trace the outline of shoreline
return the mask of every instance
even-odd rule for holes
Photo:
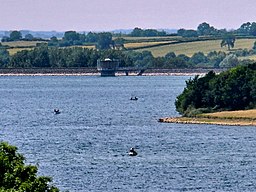
[[[197,117],[193,118],[185,117],[164,117],[166,118],[161,118],[157,121],[163,123],[168,123],[187,124],[203,124],[214,125],[233,126],[256,126],[256,120],[245,119],[237,118],[232,119],[216,118],[209,118]]]
[[[100,74],[97,70],[96,68],[0,68],[0,76],[100,76]],[[193,76],[197,75],[201,76],[206,74],[207,73],[212,70],[217,73],[221,73],[219,72],[225,71],[225,69],[204,69],[198,68],[200,69],[148,69],[140,76]],[[127,75],[123,72],[116,72],[116,76],[125,76]],[[128,77],[129,76],[138,76],[138,73],[132,72],[134,73],[129,73]]]
[[[93,73],[0,73],[0,76],[101,76],[101,74],[97,72]],[[135,74],[137,73],[131,73],[127,76],[195,76],[197,75],[202,76],[206,74],[207,73],[147,73],[140,75]],[[115,77],[122,76],[126,76],[128,75],[117,73],[116,73]]]

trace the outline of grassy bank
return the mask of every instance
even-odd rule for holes
[[[172,123],[195,124],[207,124],[224,125],[245,126],[256,126],[256,109],[251,110],[231,111],[225,111],[221,112],[211,113],[202,114],[192,118],[188,117],[171,117],[161,118],[160,117],[159,122]]]

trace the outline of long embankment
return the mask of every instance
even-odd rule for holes
[[[0,68],[0,76],[15,75],[68,75],[83,75],[87,76],[100,75],[96,68]],[[226,70],[226,69],[201,68],[189,69],[154,69],[150,68],[152,69],[147,69],[143,72],[142,76],[158,76],[179,75],[191,75],[189,76],[198,75],[202,75],[207,73],[211,70],[212,70],[217,73],[219,73]],[[123,76],[127,75],[125,73],[117,72],[116,75],[119,76]],[[135,72],[133,73],[129,73],[129,76],[135,76],[139,74]]]
[[[28,75],[69,75],[97,75],[99,74],[96,68],[0,68],[0,76],[4,76],[11,75],[9,76]]]
[[[251,110],[231,111],[227,111],[212,113],[203,114],[199,115],[196,117],[169,117],[161,118],[160,117],[159,122],[170,123],[193,124],[209,124],[220,125],[241,126],[256,126],[256,108]]]

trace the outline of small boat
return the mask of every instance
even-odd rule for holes
[[[130,149],[128,154],[130,155],[128,156],[136,156],[138,153],[133,149],[135,148],[132,148]]]
[[[130,100],[137,100],[139,99],[135,96],[136,97],[131,97]]]
[[[60,114],[60,113],[59,109],[54,109],[54,113],[56,114]]]

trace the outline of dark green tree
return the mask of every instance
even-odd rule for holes
[[[249,34],[253,36],[256,36],[256,23],[254,22],[253,22],[250,27]]]
[[[214,79],[216,74],[212,71],[211,71],[203,77],[200,78],[198,75],[193,78],[186,81],[186,87],[181,95],[178,96],[176,102],[175,100],[176,110],[182,114],[189,114],[189,113],[191,109],[204,108],[210,107],[214,104],[210,103],[211,99],[207,93],[206,95],[206,93],[209,88],[210,84],[210,80]],[[210,104],[211,106],[208,105]]]
[[[50,67],[50,62],[49,57],[48,46],[47,46],[44,45],[40,46],[34,49],[32,53],[31,51],[31,56],[32,66],[35,67],[43,68],[46,67]]]
[[[208,58],[203,54],[205,53],[199,52],[194,54],[193,55],[190,59],[190,63],[191,61],[192,63],[197,65],[198,64],[207,63],[208,62]]]
[[[22,191],[31,192],[58,192],[59,190],[58,188],[49,184],[53,180],[49,177],[41,176],[37,176],[37,172],[38,170],[36,166],[29,165],[25,165],[25,160],[24,156],[17,152],[17,147],[12,146],[5,142],[1,142],[0,145],[0,190],[18,192]]]
[[[110,49],[111,47],[112,46],[113,46],[112,34],[108,32],[101,32],[103,33],[99,33],[98,36],[97,47],[96,45],[97,49],[101,50],[106,49]]]
[[[210,52],[207,54],[208,64],[210,67],[219,68],[220,66],[220,64],[226,56],[226,53],[224,52],[219,52],[214,51]]]
[[[247,35],[249,35],[250,34],[251,24],[250,22],[246,22],[248,23],[243,23],[237,31],[238,34]]]
[[[198,37],[198,35],[197,31],[190,29],[188,30],[184,29],[180,29],[177,31],[177,35],[184,37]]]
[[[15,31],[17,30],[13,31],[10,33],[10,41],[18,41],[22,39],[22,35],[20,31]]]
[[[31,68],[32,66],[32,59],[30,55],[31,55],[31,51],[25,50],[21,50],[23,51],[20,51],[15,54],[11,57],[10,61],[7,66],[7,67],[12,68]]]
[[[141,28],[135,27],[137,28],[134,28],[130,35],[134,37],[142,37],[143,35],[143,30]]]
[[[24,39],[30,41],[32,41],[34,38],[32,34],[26,34]]]
[[[217,33],[217,30],[213,27],[208,24],[208,23],[205,22],[200,24],[199,25],[197,28],[198,35],[202,36],[205,35],[205,36],[209,35],[213,35]]]
[[[89,43],[94,43],[98,41],[98,37],[99,38],[97,33],[89,32],[86,37],[86,41]]]
[[[66,41],[72,41],[79,40],[79,34],[75,31],[66,31],[64,34],[63,40],[64,39]]]
[[[182,93],[177,98],[175,103],[177,111],[184,115],[192,115],[199,111],[202,112],[202,108],[203,109],[208,112],[210,111],[223,110],[241,110],[256,107],[256,89],[255,85],[256,69],[256,63],[243,66],[239,66],[235,68],[229,70],[216,75],[210,71],[206,76],[200,78],[197,76],[194,78],[186,81],[186,87]]]
[[[228,46],[228,50],[231,50],[229,49],[234,47],[236,38],[234,34],[232,33],[226,33],[222,38],[221,45],[220,43],[221,47],[226,46]]]
[[[50,38],[50,41],[48,41],[48,46],[57,46],[59,41],[58,41],[57,37],[54,36]]]
[[[166,54],[165,57],[167,59],[172,59],[176,57],[176,54],[174,52],[170,52]]]
[[[10,58],[9,53],[6,48],[1,48],[0,46],[0,66],[1,68],[5,68],[9,62]]]

